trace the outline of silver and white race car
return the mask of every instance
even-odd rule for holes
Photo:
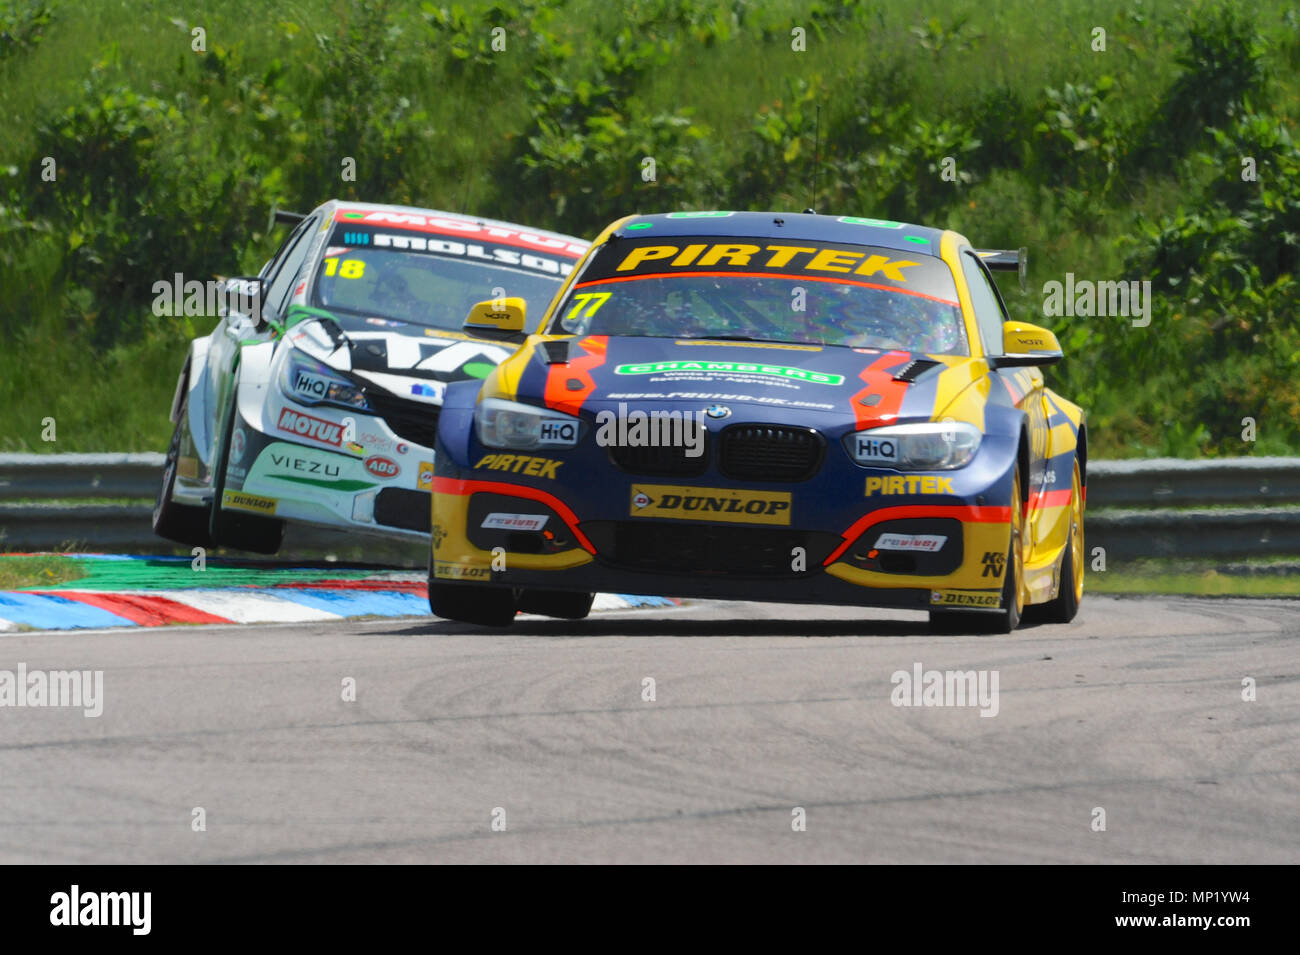
[[[297,225],[258,276],[227,279],[221,289],[221,321],[209,336],[194,340],[180,374],[170,416],[175,425],[152,522],[157,535],[192,546],[222,546],[269,554],[279,550],[286,520],[417,539],[429,535],[434,437],[444,390],[448,382],[484,377],[521,342],[523,313],[540,316],[589,245],[580,239],[503,222],[423,209],[332,200],[306,215],[276,212],[277,220]]]

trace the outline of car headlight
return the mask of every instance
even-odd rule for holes
[[[296,402],[307,405],[330,404],[351,408],[364,409],[369,406],[360,387],[337,372],[301,353],[294,351],[289,355],[280,378],[280,386],[285,395]]]
[[[850,433],[843,439],[846,449],[856,462],[863,465],[911,470],[945,470],[963,467],[971,461],[980,446],[982,435],[978,428],[966,422],[941,421],[888,426]]]
[[[502,399],[489,398],[479,402],[475,410],[475,422],[478,439],[486,447],[522,450],[543,447],[572,447],[576,445],[582,433],[582,421],[573,416]]]

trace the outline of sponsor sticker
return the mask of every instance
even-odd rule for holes
[[[282,443],[277,443],[268,447],[255,464],[263,465],[267,468],[289,473],[311,475],[327,480],[340,478],[342,466],[348,463],[348,459],[306,450],[300,451],[297,447]]]
[[[549,515],[506,513],[493,512],[487,515],[481,524],[481,528],[491,528],[524,531],[539,531],[544,527],[548,520]]]
[[[349,493],[374,487],[375,482],[362,472],[359,461],[342,455],[288,442],[277,441],[268,445],[258,456],[253,465],[251,480],[244,485],[246,489],[270,488],[282,493],[284,483],[297,485],[294,496],[318,497],[316,493],[305,489],[321,489],[325,491]],[[268,485],[268,481],[278,482]]]
[[[284,407],[281,413],[277,426],[280,431],[319,441],[337,447],[342,447],[342,426],[323,419]]]
[[[898,460],[898,448],[897,443],[894,439],[873,437],[868,433],[858,433],[855,438],[854,458],[859,462],[866,464],[872,463],[895,464]]]
[[[571,288],[587,298],[572,294],[567,300],[574,307],[563,320],[590,320],[600,306],[592,294],[610,294],[612,302],[622,299],[627,279],[648,279],[659,285],[682,278],[699,278],[712,282],[734,276],[763,283],[758,287],[771,289],[773,282],[796,280],[869,289],[890,294],[916,296],[956,308],[960,306],[952,273],[945,262],[929,249],[904,251],[852,242],[827,242],[818,240],[770,241],[763,238],[728,236],[667,237],[644,234],[602,244],[584,268],[581,280]]]
[[[612,400],[653,400],[657,401],[678,398],[703,401],[717,399],[766,405],[775,405],[786,407],[808,408],[822,410],[833,410],[836,405],[829,403],[792,400],[777,396],[739,393],[666,391],[655,392],[610,392],[605,396]]]
[[[487,454],[474,465],[475,469],[484,468],[490,470],[553,479],[557,479],[557,471],[563,462],[559,460],[526,455],[500,454]]]
[[[946,542],[947,537],[943,535],[915,535],[886,533],[880,535],[874,545],[875,549],[886,550],[920,552],[930,553],[939,552]]]
[[[571,447],[577,442],[578,434],[578,425],[577,421],[552,420],[542,420],[539,429],[538,445],[545,447]]]
[[[996,608],[1000,606],[1001,597],[1000,592],[991,591],[942,590],[944,591],[932,591],[930,605],[986,608]]]
[[[434,472],[434,466],[433,462],[420,462],[417,480],[417,487],[422,490],[431,491],[433,482]]]
[[[904,271],[922,266],[922,262],[899,257],[897,252],[882,249],[883,255],[871,249],[849,245],[820,243],[816,246],[773,244],[763,245],[731,241],[670,244],[642,244],[629,247],[613,271],[617,274],[639,274],[728,270],[805,274],[841,273],[907,284],[909,276]]]
[[[382,455],[373,455],[365,459],[364,466],[367,472],[382,479],[389,479],[396,478],[400,473],[400,466],[390,458]]]
[[[274,499],[225,489],[223,493],[222,504],[223,508],[242,510],[264,515],[274,515],[278,501]]]
[[[371,226],[396,226],[406,230],[417,230],[421,232],[452,235],[498,241],[503,244],[561,255],[576,259],[586,251],[586,245],[557,237],[544,236],[502,225],[488,225],[474,220],[400,212],[340,210],[335,217],[336,222],[362,222]]]
[[[419,382],[411,384],[410,389],[410,393],[414,396],[441,401],[445,391],[445,384],[440,382],[429,383]]]
[[[796,367],[731,361],[694,361],[678,360],[618,365],[614,370],[616,375],[652,375],[670,372],[693,372],[699,374],[757,374],[827,385],[841,385],[844,381],[844,376],[831,373],[824,373]]]
[[[330,381],[324,377],[299,368],[293,378],[292,389],[295,394],[309,399],[323,400],[328,396]]]
[[[661,485],[632,485],[629,512],[637,517],[664,517],[681,519],[789,526],[792,493]]]
[[[359,430],[356,435],[358,445],[373,452],[397,450],[400,454],[404,446],[375,430]]]
[[[909,475],[895,475],[897,476],[866,477],[865,495],[869,497],[876,495],[931,494],[954,494],[951,477]]]
[[[491,571],[489,567],[478,567],[452,563],[444,561],[435,561],[434,574],[436,578],[445,579],[490,579]]]
[[[246,434],[242,428],[236,428],[231,438],[230,455],[230,462],[236,464],[240,462],[245,452],[246,444]]]
[[[1006,553],[1002,552],[985,552],[982,557],[982,577],[988,577],[1001,578],[1005,567]]]

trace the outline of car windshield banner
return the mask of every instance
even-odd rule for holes
[[[912,254],[892,249],[804,240],[782,243],[759,238],[713,237],[692,236],[660,240],[619,240],[605,243],[583,272],[578,288],[632,278],[687,276],[735,276],[832,281],[921,295],[955,306],[958,300],[951,272],[943,260],[930,254]]]

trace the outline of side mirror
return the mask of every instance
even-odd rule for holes
[[[526,303],[522,297],[505,297],[476,303],[471,309],[463,324],[463,330],[467,333],[480,337],[523,342],[525,335]]]
[[[245,316],[260,328],[264,321],[263,309],[267,287],[267,280],[259,276],[242,276],[225,279],[221,287],[221,298],[219,313],[223,318],[232,314]]]
[[[990,356],[989,361],[992,367],[1042,366],[1057,363],[1063,356],[1058,340],[1052,332],[1042,327],[1019,321],[1009,321],[1003,325],[1003,355]]]

